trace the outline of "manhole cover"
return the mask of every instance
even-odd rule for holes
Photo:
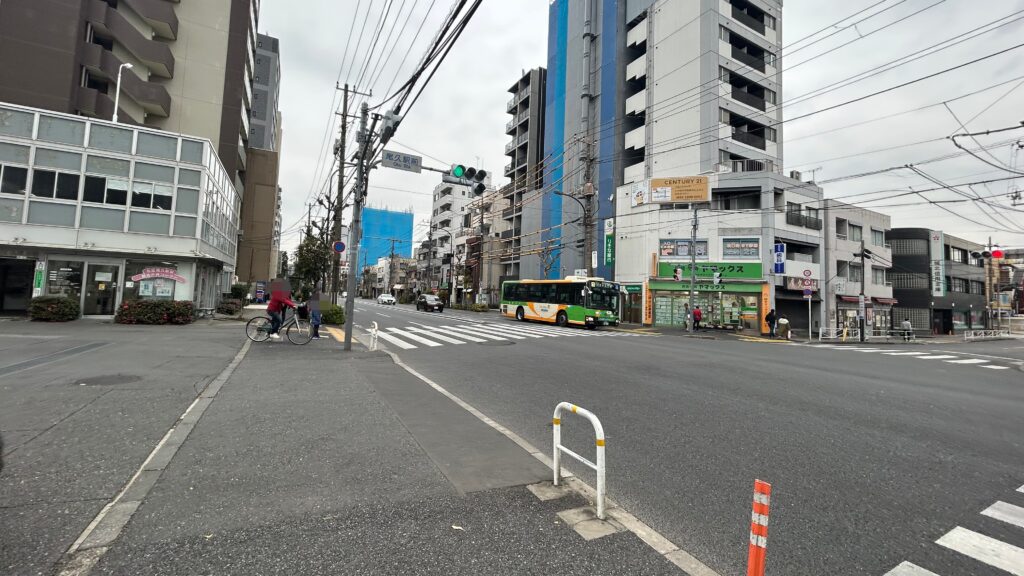
[[[505,340],[507,341],[487,341],[479,343],[479,345],[484,346],[509,346],[514,344],[514,342]]]
[[[105,375],[76,379],[72,384],[78,386],[107,386],[133,383],[141,381],[142,377],[134,375],[117,374],[113,375]]]

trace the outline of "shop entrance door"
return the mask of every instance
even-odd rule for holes
[[[87,263],[86,280],[84,284],[82,310],[83,315],[104,316],[112,316],[115,310],[121,267],[117,265],[91,263]]]
[[[27,309],[32,296],[33,282],[36,261],[0,258],[0,313],[24,313]]]

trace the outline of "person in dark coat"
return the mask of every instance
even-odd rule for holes
[[[777,316],[775,309],[771,309],[765,317],[765,322],[768,326],[769,330],[769,335],[772,339],[776,337]]]

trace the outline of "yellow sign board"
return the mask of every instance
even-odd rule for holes
[[[666,178],[655,178],[650,180],[651,203],[683,203],[710,202],[711,196],[708,176],[694,176],[692,177]]]

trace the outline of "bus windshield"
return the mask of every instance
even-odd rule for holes
[[[595,283],[590,285],[590,290],[588,298],[588,307],[594,309],[612,311],[617,310],[618,294],[614,284],[606,283]]]

